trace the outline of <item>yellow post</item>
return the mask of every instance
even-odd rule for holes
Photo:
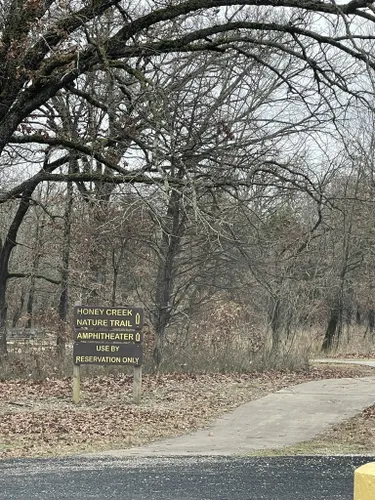
[[[371,462],[364,465],[355,470],[354,477],[354,500],[375,500],[375,462]]]

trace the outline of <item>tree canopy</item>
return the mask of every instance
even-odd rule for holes
[[[152,244],[159,263],[155,272],[154,316],[163,333],[171,316],[171,304],[177,303],[177,267],[187,234],[195,234],[196,247],[187,247],[201,263],[209,243],[202,243],[202,226],[234,242],[239,256],[249,263],[246,241],[255,241],[254,236],[239,238],[234,234],[227,211],[229,198],[244,202],[236,223],[243,228],[247,217],[257,227],[248,211],[252,201],[267,220],[266,227],[274,231],[272,220],[297,222],[302,231],[292,259],[297,260],[322,223],[324,207],[333,208],[332,197],[326,185],[342,163],[341,150],[354,162],[355,153],[347,138],[351,131],[354,142],[361,127],[358,117],[364,110],[371,115],[374,107],[375,33],[375,2],[358,0],[347,2],[308,0],[158,0],[141,2],[133,0],[0,0],[0,205],[9,204],[9,219],[3,231],[0,252],[0,328],[6,323],[6,291],[8,279],[23,276],[8,269],[22,223],[31,206],[40,206],[53,219],[62,215],[49,212],[36,188],[43,183],[67,184],[70,198],[75,190],[94,209],[90,223],[101,226],[108,222],[98,208],[106,204],[119,186],[132,186],[144,196],[153,222],[165,235]],[[283,278],[264,286],[273,300],[272,320],[276,326],[282,302],[278,299],[294,267],[286,263]],[[300,193],[312,201],[317,216],[305,226],[288,210]],[[213,246],[216,260],[207,265],[207,276],[225,260],[224,248]],[[72,204],[66,203],[65,236],[69,239]],[[191,273],[180,287],[181,295],[191,288]],[[90,267],[99,282],[103,262]],[[261,228],[258,248],[267,248]],[[200,220],[200,229],[192,230],[192,220]],[[268,200],[280,194],[281,206]],[[68,267],[69,252],[66,246],[63,259]],[[280,258],[288,254],[289,245],[279,252]],[[191,269],[185,254],[182,269]],[[152,187],[158,196],[150,203]],[[195,287],[194,298],[204,292]],[[68,279],[62,272],[62,281],[67,287]],[[96,248],[105,248],[103,238]],[[58,281],[56,277],[49,276],[50,283]],[[341,268],[346,269],[347,255]],[[125,236],[119,248],[123,251]]]

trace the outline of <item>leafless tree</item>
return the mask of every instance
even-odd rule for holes
[[[124,100],[132,101],[131,85],[145,89],[149,83],[143,79],[146,67],[155,64],[160,71],[164,70],[173,57],[183,54],[208,52],[238,58],[242,65],[251,60],[282,81],[289,98],[310,111],[310,117],[315,123],[342,119],[343,111],[354,100],[371,106],[369,81],[375,64],[372,49],[374,38],[371,32],[375,17],[373,2],[357,1],[341,4],[316,0],[220,0],[155,3],[145,4],[107,0],[96,2],[77,2],[28,0],[4,1],[0,4],[0,158],[3,176],[8,180],[1,191],[0,203],[18,202],[14,216],[3,234],[0,256],[0,327],[4,329],[6,317],[6,289],[9,276],[9,262],[21,224],[32,203],[36,187],[43,182],[73,182],[85,189],[87,182],[111,190],[114,185],[127,183],[134,185],[163,185],[166,177],[149,162],[130,167],[126,164],[124,153],[131,143],[142,149],[136,125],[132,120],[122,124],[121,134],[112,127],[110,134],[88,143],[77,123],[77,135],[62,136],[54,130],[51,123],[58,100],[67,99],[71,105],[79,99],[84,99],[108,118],[112,114],[111,103],[104,103],[93,94],[93,87],[104,88],[108,75],[112,75],[111,84],[122,92]],[[255,181],[232,173],[224,161],[219,177],[216,168],[206,168],[191,172],[209,188],[238,185]],[[301,180],[306,190],[307,183],[301,172],[288,171],[285,164],[273,158],[266,173],[300,186]],[[179,192],[186,181],[179,178],[178,171],[168,181],[173,191]],[[237,133],[224,121],[219,134],[223,138]],[[69,160],[73,152],[79,160],[74,170]],[[1,350],[6,351],[5,335],[1,336]],[[91,158],[95,168],[87,168],[86,158]],[[142,102],[147,115],[150,99]],[[286,64],[280,67],[281,55]],[[116,116],[111,123],[118,126]],[[288,63],[295,69],[287,71]],[[267,121],[275,121],[276,115]]]

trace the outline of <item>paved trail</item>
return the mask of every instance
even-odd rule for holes
[[[241,406],[217,420],[208,427],[180,437],[167,439],[145,446],[122,450],[103,452],[99,456],[125,457],[130,456],[145,457],[149,456],[238,455],[269,448],[279,448],[314,438],[318,434],[335,424],[352,417],[375,402],[375,377],[332,379],[305,383],[282,390]],[[375,360],[359,360],[352,363],[375,366]],[[344,362],[335,359],[334,362]]]

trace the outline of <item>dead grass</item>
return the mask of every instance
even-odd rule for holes
[[[338,343],[335,343],[331,351],[325,354],[321,352],[321,348],[323,341],[324,329],[317,329],[315,328],[298,334],[298,343],[301,344],[308,345],[310,350],[314,357],[321,357],[325,356],[329,357],[346,358],[362,358],[375,357],[375,338],[372,338],[366,330],[365,326],[352,325],[349,329],[345,325]]]
[[[201,342],[185,346],[167,345],[165,355],[165,361],[160,368],[160,373],[230,373],[234,372],[247,373],[274,370],[302,371],[307,369],[309,362],[309,350],[302,344],[286,348],[282,347],[276,352],[264,345],[255,351],[252,342],[238,339],[227,344],[223,342],[206,345]],[[56,377],[61,378],[71,376],[72,370],[72,346],[68,347],[65,356],[61,359],[57,357],[55,347],[50,346],[24,345],[13,348],[5,358],[0,358],[0,380],[7,380],[17,378],[40,380]],[[84,376],[116,374],[129,374],[133,371],[131,367],[107,366],[95,366],[85,365],[81,369]],[[144,348],[143,361],[143,372],[152,374],[152,350],[147,344]]]

